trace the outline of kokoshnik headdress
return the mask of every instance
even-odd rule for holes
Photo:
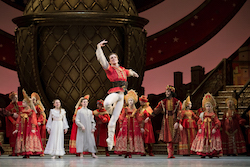
[[[217,107],[216,106],[216,102],[214,98],[210,93],[206,93],[203,98],[202,103],[202,107],[205,108],[205,104],[209,102],[212,104],[213,108]]]
[[[182,108],[184,111],[190,102],[191,102],[190,97],[189,95],[183,102]]]
[[[225,102],[227,105],[228,101],[231,101],[235,104],[233,105],[237,105],[237,100],[235,98],[231,97],[227,98]]]
[[[31,99],[33,100],[35,98],[37,102],[36,103],[41,106],[42,111],[45,111],[45,109],[41,101],[41,99],[39,95],[37,94],[39,93],[33,92],[31,95]]]
[[[127,104],[129,99],[133,99],[135,104],[136,103],[138,102],[138,96],[136,92],[134,91],[136,90],[131,89],[131,91],[130,89],[126,95],[125,96],[125,100]]]
[[[31,109],[35,111],[36,114],[37,112],[31,98],[29,97],[24,89],[22,89],[22,91],[24,99],[30,107]]]

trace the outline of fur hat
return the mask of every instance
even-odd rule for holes
[[[148,100],[146,96],[145,95],[141,95],[143,96],[139,97],[139,101],[146,102],[148,102]]]

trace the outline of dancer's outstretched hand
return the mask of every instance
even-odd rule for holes
[[[104,40],[97,44],[97,46],[99,46],[104,47],[107,42],[108,44],[108,41]]]

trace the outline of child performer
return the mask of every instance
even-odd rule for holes
[[[15,153],[18,155],[24,155],[24,158],[29,158],[30,155],[38,155],[43,154],[43,149],[40,135],[39,130],[37,123],[37,121],[34,104],[23,89],[23,94],[24,98],[22,103],[24,108],[20,111],[18,118],[17,117],[16,129],[13,133],[13,134],[17,133],[17,136],[15,148]]]
[[[96,130],[94,134],[95,136],[96,145],[100,147],[105,147],[106,156],[110,156],[108,149],[107,143],[106,140],[108,136],[108,131],[107,126],[110,119],[109,113],[106,111],[103,105],[103,100],[98,100],[97,103],[97,108],[99,108],[93,111],[93,112],[96,123]]]
[[[216,102],[213,97],[210,93],[206,93],[208,94],[205,94],[202,101],[202,105],[205,109],[205,111],[202,117],[201,116],[197,123],[198,125],[198,132],[193,142],[190,150],[196,152],[197,155],[201,155],[201,158],[206,158],[204,157],[209,156],[210,158],[222,156],[222,144],[221,139],[220,128],[221,124],[217,116],[212,109],[216,106]]]
[[[196,122],[198,121],[199,117],[191,110],[192,104],[190,100],[190,96],[189,96],[183,101],[182,110],[180,116],[179,124],[180,128],[180,139],[178,147],[178,154],[183,155],[190,155],[190,149],[193,141],[196,136],[197,130],[197,126]]]
[[[141,105],[139,109],[138,110],[141,121],[141,126],[143,127],[144,131],[142,136],[145,144],[148,149],[148,152],[149,156],[154,156],[153,152],[152,151],[152,144],[155,143],[154,131],[153,130],[152,123],[150,117],[153,111],[149,104],[147,97],[144,95],[142,95],[139,99],[140,105]],[[144,157],[146,155],[145,153]]]
[[[137,93],[133,90],[129,90],[127,95],[125,96],[125,100],[128,105],[128,107],[127,107],[122,110],[122,114],[120,116],[121,127],[117,138],[115,149],[115,153],[118,154],[125,154],[126,159],[128,155],[130,159],[131,157],[132,159],[132,154],[141,154],[141,155],[145,154],[144,145],[141,133],[144,129],[139,126],[138,120],[140,120],[139,116],[139,112],[137,110],[135,106],[135,104],[138,100],[138,98]]]
[[[66,111],[61,107],[61,103],[59,99],[55,99],[53,102],[53,106],[56,108],[50,110],[50,113],[46,127],[49,134],[50,135],[45,149],[44,154],[48,154],[52,155],[52,159],[56,158],[57,155],[60,159],[65,153],[64,146],[64,134],[66,134],[69,128],[66,116]]]
[[[228,155],[236,155],[241,154],[246,152],[246,145],[244,137],[241,130],[241,126],[245,126],[244,125],[246,122],[246,120],[240,117],[240,116],[235,109],[235,104],[237,104],[237,100],[236,99],[231,97],[231,98],[226,99],[226,103],[228,108],[227,111],[224,112],[222,123],[222,138],[223,154]]]
[[[97,151],[94,135],[93,133],[95,132],[95,127],[96,123],[95,123],[93,114],[91,110],[87,108],[88,105],[89,95],[87,95],[79,101],[82,106],[82,108],[77,111],[75,122],[77,126],[78,126],[76,140],[76,149],[77,153],[81,153],[80,157],[83,157],[83,152],[88,152],[92,153],[92,157],[94,158],[98,158],[95,154]]]
[[[41,139],[43,147],[43,150],[46,146],[46,118],[45,109],[42,103],[41,102],[40,96],[35,92],[34,91],[31,95],[31,98],[35,107],[37,112],[36,114],[37,118],[37,122],[40,132]],[[41,156],[44,156],[44,154],[41,154]]]

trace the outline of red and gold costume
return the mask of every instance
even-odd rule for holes
[[[196,122],[197,122],[199,118],[198,117],[192,110],[185,110],[187,105],[191,102],[190,99],[189,95],[188,97],[183,103],[183,110],[181,111],[179,123],[183,126],[183,130],[180,131],[180,139],[178,147],[178,154],[183,155],[190,155],[190,150],[192,143],[196,136],[197,130],[197,126]]]
[[[97,103],[98,104],[102,107],[101,109],[97,109],[93,111],[93,114],[95,119],[96,125],[96,129],[94,134],[96,143],[96,146],[103,147],[105,147],[106,156],[109,156],[108,147],[106,140],[108,137],[108,130],[107,126],[110,119],[109,113],[107,112],[103,106],[103,100],[98,100]]]
[[[17,120],[16,129],[18,130],[16,144],[15,149],[15,153],[17,153],[19,155],[33,155],[42,154],[43,152],[42,144],[37,123],[36,112],[31,109],[25,110],[27,109],[23,109],[20,113],[20,114]],[[31,132],[31,130],[35,130],[37,132],[33,133]]]
[[[244,126],[245,122],[247,121],[239,116],[241,115],[238,115],[236,110],[229,110],[224,113],[222,123],[222,138],[223,154],[227,155],[231,155],[235,154],[235,155],[243,153],[247,152],[246,151],[246,145],[244,137],[242,133],[240,125],[243,126]],[[227,101],[232,99],[234,101],[237,103],[236,99],[231,98],[231,99],[227,99],[226,102],[227,104]]]
[[[15,151],[18,155],[36,155],[43,154],[43,150],[39,129],[37,123],[36,112],[29,107],[26,108],[21,110],[16,122],[17,138],[16,140]],[[28,105],[33,104],[27,96],[25,91],[23,91],[24,97],[24,99]],[[33,129],[35,132],[34,134],[32,131]]]
[[[10,138],[9,139],[10,147],[12,147],[12,151],[13,151],[12,155],[14,155],[16,141],[17,135],[15,134],[13,134],[13,132],[16,128],[16,124],[17,118],[14,118],[13,115],[15,113],[19,114],[20,110],[22,110],[22,102],[20,101],[16,102],[11,102],[5,109],[6,111],[10,113],[10,115],[6,117],[5,116],[6,126],[6,137]],[[12,92],[9,94],[9,98],[11,99],[18,94],[14,93],[16,92]]]
[[[173,154],[174,154],[173,144],[174,140],[174,124],[177,120],[177,114],[181,108],[181,103],[177,98],[173,97],[169,98],[171,99],[166,98],[160,101],[153,111],[152,116],[154,116],[160,113],[163,113],[164,118],[162,119],[161,132],[160,130],[159,140],[165,142],[163,143],[167,143],[168,157],[169,158],[175,158]],[[170,90],[171,92],[175,92],[175,88],[171,86],[167,85],[166,90]]]
[[[199,130],[201,129],[201,133],[198,132],[193,142],[190,150],[196,152],[197,155],[201,155],[203,157],[207,156],[212,157],[217,157],[222,155],[222,146],[220,130],[221,123],[218,118],[216,114],[212,111],[211,112],[205,111],[203,116],[200,117],[197,123],[198,127],[198,131]],[[210,103],[214,108],[216,105],[216,103],[214,99],[210,93],[206,93],[203,99],[203,106],[205,109],[205,104]],[[214,128],[216,131],[215,133],[211,133]]]
[[[108,131],[107,126],[110,119],[110,117],[107,111],[103,108],[99,109],[97,109],[93,111],[93,114],[95,118],[96,124],[95,138],[96,140],[96,146],[104,147],[108,147],[107,146],[106,138],[108,137]],[[103,102],[102,103],[103,105]]]
[[[75,122],[76,115],[78,110],[82,108],[80,107],[78,107],[75,111],[75,112],[72,119],[73,123],[71,131],[70,139],[69,144],[69,153],[73,154],[77,154],[75,155],[80,156],[79,153],[76,153],[76,141],[77,129],[78,127]]]
[[[117,154],[124,154],[129,155],[130,158],[132,154],[145,154],[144,146],[142,137],[141,132],[141,128],[139,125],[139,121],[137,120],[140,120],[139,113],[135,107],[135,105],[133,109],[132,109],[128,107],[123,108],[119,121],[120,121],[120,127],[121,127],[116,141],[115,152]],[[132,90],[131,89],[125,97],[127,103],[128,103],[128,99],[132,98],[134,101],[134,103],[136,103],[138,99],[138,97],[135,91]]]
[[[121,66],[117,67],[113,66],[111,66],[109,64],[108,69],[105,70],[107,77],[110,81],[111,82],[113,83],[113,88],[111,88],[108,92],[108,94],[116,92],[124,92],[127,87],[127,78],[129,75],[129,70],[128,70]]]
[[[142,135],[144,142],[146,145],[148,149],[148,152],[150,156],[154,156],[152,152],[152,144],[155,143],[154,131],[153,130],[152,123],[150,117],[153,111],[151,107],[149,105],[148,98],[147,100],[146,96],[142,95],[139,99],[141,101],[145,102],[145,105],[139,107],[141,108],[138,109],[141,125],[142,128],[143,126],[144,130],[143,135]],[[146,122],[143,121],[148,118],[148,121]]]
[[[37,115],[37,123],[39,123],[41,124],[37,127],[39,127],[41,139],[44,150],[46,146],[46,121],[47,123],[46,118],[45,109],[42,104],[39,96],[37,93],[33,92],[31,95],[32,100],[34,97],[36,100],[35,108],[37,112],[36,117]]]

